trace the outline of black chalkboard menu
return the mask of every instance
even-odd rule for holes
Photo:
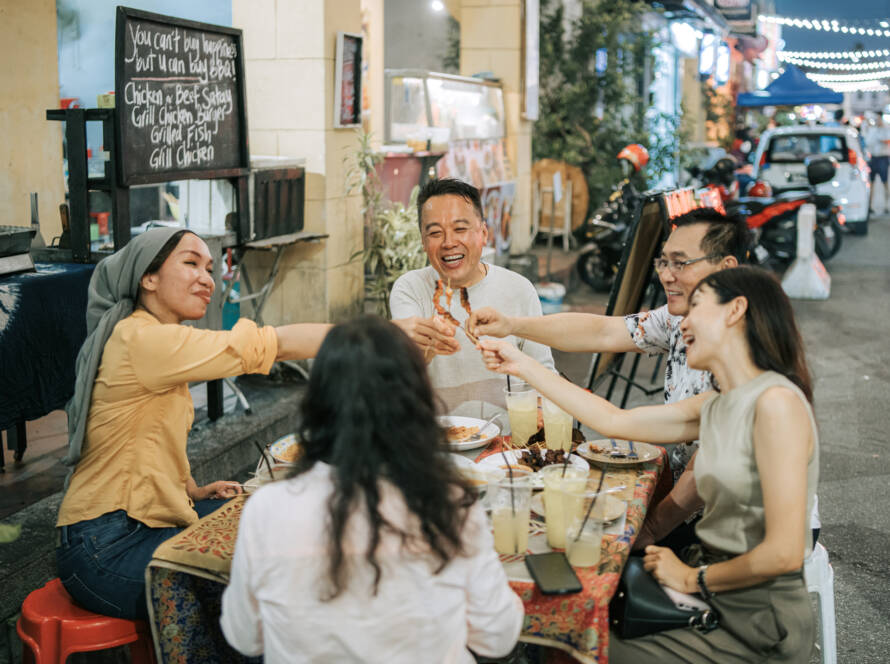
[[[115,87],[120,177],[124,185],[152,183],[178,179],[232,177],[243,174],[249,163],[244,88],[242,30],[179,19],[118,6],[117,13],[115,55]]]

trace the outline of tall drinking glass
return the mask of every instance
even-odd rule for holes
[[[499,554],[525,554],[528,547],[530,508],[532,489],[531,478],[529,474],[514,470],[512,481],[509,476],[489,484],[487,501],[491,508],[491,517],[494,537],[495,549]]]
[[[587,483],[588,471],[572,466],[564,467],[561,463],[543,467],[540,473],[544,486],[544,499],[547,542],[551,548],[565,548],[566,544],[565,536],[567,523],[565,510],[566,502],[564,495],[568,492],[577,493],[583,491]]]
[[[599,565],[601,555],[604,521],[604,510],[607,496],[593,490],[585,489],[580,491],[570,490],[563,493],[563,503],[566,516],[565,547],[567,557],[571,565],[578,567],[591,567]],[[593,500],[596,500],[592,510],[588,511]]]
[[[537,416],[538,394],[536,390],[524,382],[518,381],[513,381],[510,389],[504,388],[505,397],[511,432],[511,438],[514,446],[525,446],[529,438],[538,431]]]
[[[562,449],[568,453],[571,449],[571,437],[573,417],[548,398],[543,397],[542,410],[546,444],[547,448],[555,450]]]

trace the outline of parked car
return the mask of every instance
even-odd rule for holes
[[[791,126],[767,130],[761,137],[754,159],[753,179],[768,182],[775,194],[787,191],[808,188],[807,173],[804,161],[807,157],[822,155],[835,157],[839,165],[835,179],[818,186],[816,193],[832,197],[846,219],[846,224],[851,231],[858,234],[866,233],[869,216],[870,180],[866,157],[856,131],[847,127],[813,126]]]

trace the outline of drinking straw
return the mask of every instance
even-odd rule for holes
[[[275,479],[273,474],[271,465],[264,449],[256,440],[252,440],[253,444],[256,446],[260,453],[262,458],[265,462],[269,471],[270,479],[274,480]]]
[[[513,486],[513,475],[511,465],[507,458],[504,450],[502,448],[501,454],[504,459],[506,463],[508,472],[510,488],[511,502],[511,507],[514,517],[516,512],[515,507],[515,502]]]
[[[512,391],[511,387],[510,376],[511,375],[507,374],[507,391],[510,392]]]
[[[605,475],[605,470],[602,470],[598,485],[594,496],[582,522],[573,540],[577,542],[590,515],[601,490]]]
[[[570,451],[565,454],[562,472],[560,477],[564,478],[567,467],[569,461]]]

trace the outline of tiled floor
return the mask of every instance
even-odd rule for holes
[[[5,439],[3,446],[5,462],[5,472],[0,472],[0,519],[61,489],[68,469],[60,463],[67,445],[67,417],[64,411],[57,410],[40,419],[27,422],[27,448],[21,462],[13,462],[13,452],[7,448]],[[197,410],[206,405],[206,385],[202,383],[191,387],[192,398]],[[226,385],[224,391],[224,411],[231,412],[235,407],[235,396]]]

